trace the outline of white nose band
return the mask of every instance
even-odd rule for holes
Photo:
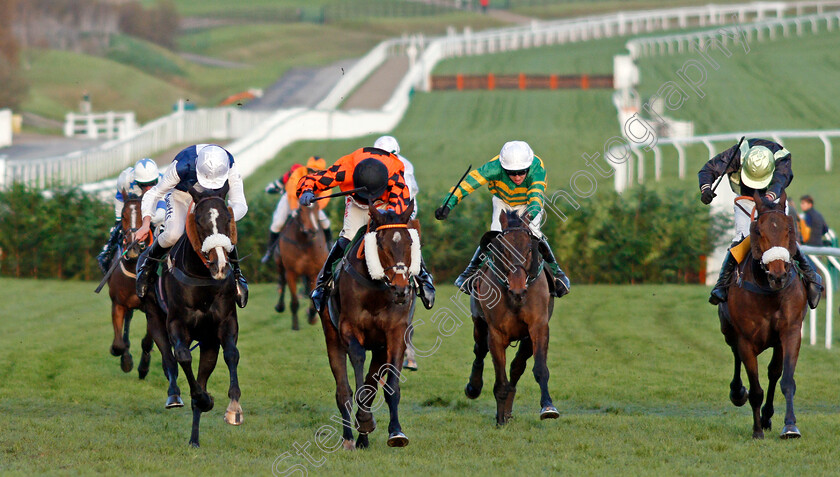
[[[782,260],[789,263],[790,261],[790,252],[785,248],[780,246],[776,246],[771,248],[764,252],[761,258],[763,264],[767,265],[772,262],[778,260]]]

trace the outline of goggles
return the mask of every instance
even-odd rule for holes
[[[526,169],[514,170],[505,170],[506,173],[510,176],[522,176],[527,175],[528,171],[529,173],[529,168],[524,168]]]

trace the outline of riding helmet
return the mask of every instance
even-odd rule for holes
[[[353,172],[353,181],[355,188],[363,187],[367,189],[356,193],[360,198],[371,201],[375,200],[381,196],[386,190],[388,182],[388,173],[387,166],[380,161],[374,158],[368,158],[359,162],[356,166]]]

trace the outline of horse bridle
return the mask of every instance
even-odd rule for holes
[[[394,276],[401,275],[409,281],[411,277],[409,271],[409,266],[404,264],[400,265],[396,264],[382,270],[386,272],[390,270],[394,270]],[[385,224],[377,227],[373,232],[378,232],[381,230],[400,228],[398,229],[409,229],[408,224]],[[396,287],[386,273],[381,280],[393,291]],[[377,248],[380,248],[379,237],[377,233]],[[368,224],[368,231],[370,231],[370,224]]]
[[[513,270],[508,270],[512,272],[520,268],[525,272],[527,278],[526,282],[525,289],[539,277],[539,272],[540,264],[531,256],[531,263],[528,269],[524,263],[511,263]],[[504,230],[496,235],[491,242],[501,241],[500,239],[506,235],[515,232],[525,232],[529,237],[533,243],[534,238],[529,229],[525,227],[513,227]],[[509,289],[510,285],[507,272],[504,274],[496,273],[493,266],[491,266],[492,275],[494,275],[498,283]]]
[[[757,211],[757,208],[755,208],[756,214],[753,220],[756,224],[756,231],[758,228],[758,218],[763,215],[774,213],[778,213],[782,214],[786,217],[789,215],[783,210],[775,209],[771,209],[760,212]],[[762,257],[753,257],[758,261],[761,268],[766,274],[767,271],[767,266],[761,258]],[[788,225],[788,233],[793,234],[795,230],[792,230]],[[790,274],[790,269],[787,273]],[[791,266],[791,271],[793,268]]]

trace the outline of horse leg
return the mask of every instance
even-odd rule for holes
[[[506,360],[505,351],[510,342],[508,337],[492,327],[489,334],[489,351],[492,358],[496,376],[493,390],[497,405],[497,411],[496,415],[497,425],[504,425],[510,416],[505,413],[505,408],[508,392],[509,394],[509,384],[506,373]]]
[[[125,349],[121,356],[121,368],[124,373],[130,372],[133,368],[133,358],[130,352],[130,342],[129,335],[130,325],[133,314],[133,310],[128,308],[124,316],[123,335],[123,341],[125,345]]]
[[[165,406],[166,409],[183,407],[183,402],[180,397],[180,390],[177,384],[178,370],[178,365],[173,354],[169,338],[165,331],[165,326],[163,323],[163,317],[157,315],[157,313],[151,313],[147,312],[147,331],[151,336],[161,354],[162,366],[165,375],[169,383],[169,387],[167,392],[168,396]]]
[[[509,391],[505,406],[505,415],[512,415],[512,408],[516,391],[516,386],[526,367],[527,361],[533,354],[532,344],[530,338],[526,337],[520,341],[520,344],[515,357],[511,362],[510,371],[510,378]]]
[[[778,345],[773,348],[773,354],[770,362],[768,366],[768,375],[769,381],[766,400],[761,412],[761,422],[763,430],[770,430],[772,427],[771,419],[774,414],[774,397],[776,385],[782,373],[783,356],[781,346]]]
[[[148,329],[148,323],[147,325],[147,330],[145,335],[141,342],[141,350],[142,348],[141,360],[138,366],[138,373],[139,379],[144,379],[147,375],[149,371],[151,355],[150,355],[154,342]]]
[[[297,295],[297,278],[292,271],[286,271],[286,280],[290,296],[290,306],[292,317],[292,330],[299,330],[298,312],[299,308],[299,299]]]
[[[230,383],[228,396],[231,400],[225,414],[225,420],[228,424],[235,425],[241,425],[243,412],[239,402],[241,394],[239,386],[237,369],[239,361],[239,352],[236,345],[238,334],[238,325],[235,320],[231,320],[231,323],[222,343],[223,349],[223,356],[229,371],[230,379]]]
[[[796,329],[789,331],[782,339],[783,361],[783,368],[781,382],[781,390],[785,397],[786,403],[785,425],[781,434],[780,438],[795,438],[802,437],[796,425],[796,420],[794,412],[793,401],[796,388],[794,377],[795,368],[797,363],[801,342],[801,334],[800,327],[795,327]]]
[[[540,387],[541,392],[540,407],[541,405],[540,420],[559,418],[559,413],[554,406],[548,390],[549,372],[547,364],[547,356],[549,340],[549,334],[548,321],[540,326],[530,329],[529,331],[533,348],[534,361],[533,372],[534,377]]]
[[[473,316],[474,328],[474,350],[475,358],[473,363],[469,381],[465,388],[465,394],[470,399],[475,399],[480,396],[483,385],[483,378],[484,360],[488,352],[488,330],[487,323],[480,317]]]
[[[353,397],[347,374],[347,351],[341,342],[337,331],[330,322],[328,317],[323,317],[323,326],[330,367],[336,383],[336,403],[341,416],[340,421],[342,425],[343,447],[347,450],[352,450],[356,448],[351,425],[352,401]]]
[[[718,309],[721,327],[721,331],[725,338],[726,344],[730,346],[734,359],[734,373],[732,381],[730,383],[730,392],[729,396],[730,400],[735,406],[740,407],[744,405],[748,399],[748,391],[743,385],[741,377],[741,368],[742,362],[738,350],[738,341],[735,329],[729,321],[726,310],[722,304]]]
[[[738,347],[740,355],[747,373],[750,386],[749,391],[749,401],[753,411],[753,439],[763,439],[764,435],[761,424],[760,413],[760,406],[762,405],[764,394],[759,381],[757,356],[753,349],[752,345],[744,339],[740,339]]]
[[[368,372],[363,385],[356,390],[356,403],[360,409],[357,413],[357,423],[363,423],[361,415],[363,409],[370,417],[370,422],[371,426],[365,435],[360,432],[357,443],[357,448],[365,448],[369,446],[368,433],[375,431],[376,423],[373,417],[373,402],[376,396],[380,379],[383,379],[383,374],[388,368],[384,366],[386,362],[387,356],[383,348],[372,351],[371,361]],[[378,408],[381,402],[376,407]]]
[[[401,379],[402,363],[406,345],[404,340],[405,328],[396,332],[391,332],[387,339],[386,353],[386,362],[380,369],[388,368],[388,375],[383,387],[386,401],[388,405],[390,413],[390,418],[388,430],[389,434],[387,445],[390,447],[403,447],[409,444],[409,440],[402,431],[398,416],[398,407],[400,399],[400,387],[399,383]]]
[[[317,311],[314,306],[311,300],[306,300],[309,302],[308,317],[308,321],[310,325],[315,325],[318,321],[316,317]],[[314,290],[316,284],[317,274],[312,276],[306,277],[307,281],[307,285],[305,289],[306,295],[308,297],[313,289]]]
[[[114,333],[114,337],[110,349],[110,354],[113,356],[121,356],[127,348],[124,341],[123,332],[125,317],[128,311],[128,308],[112,301],[112,324]]]
[[[199,447],[198,436],[198,424],[202,410],[201,405],[208,406],[207,400],[202,400],[202,392],[197,383],[191,365],[192,361],[189,346],[189,342],[187,333],[179,323],[170,319],[169,326],[169,331],[170,339],[173,349],[175,358],[181,367],[189,384],[191,395],[191,407],[193,411],[193,423],[192,432],[189,444],[195,447]],[[212,401],[209,401],[210,408],[212,408]]]
[[[207,382],[216,365],[219,351],[219,345],[217,341],[216,343],[206,344],[202,343],[199,347],[199,362],[198,373],[195,392],[191,392],[193,416],[190,444],[195,447],[199,447],[199,430],[201,414],[212,410],[214,403],[213,397],[207,392]]]
[[[286,282],[285,271],[281,265],[278,266],[279,271],[278,278],[278,288],[279,300],[275,306],[275,310],[279,313],[285,312],[285,306],[284,299]]]
[[[357,442],[357,447],[362,448],[367,446],[367,438],[361,438],[374,431],[376,426],[373,416],[369,409],[360,404],[367,400],[366,391],[364,387],[365,378],[364,367],[366,356],[366,351],[353,336],[348,341],[348,353],[351,364],[354,370],[355,386],[354,400],[357,404],[356,423],[356,428],[359,433],[359,438]]]

